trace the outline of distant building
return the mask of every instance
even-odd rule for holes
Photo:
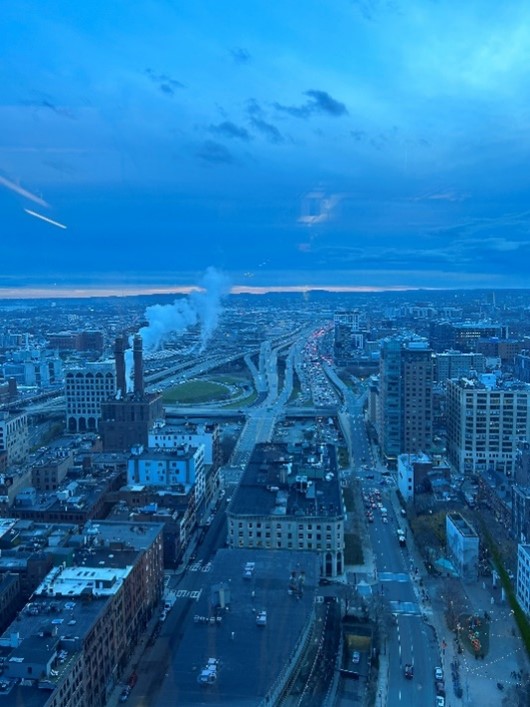
[[[29,453],[29,441],[27,415],[24,413],[12,414],[4,412],[0,412],[0,452],[5,451],[7,455],[6,465],[20,464],[26,461]]]
[[[360,329],[360,314],[358,310],[338,311],[334,316],[334,357],[337,365],[348,365],[352,360],[355,354],[363,350],[364,340],[364,334]]]
[[[306,550],[319,553],[322,576],[335,577],[344,573],[344,521],[343,502],[336,464],[335,449],[332,445],[327,445],[315,453],[309,453],[306,458],[300,453],[290,453],[286,445],[261,444],[256,447],[227,511],[228,525],[228,545],[233,548],[254,548],[296,550]]]
[[[453,379],[468,376],[472,373],[480,374],[485,372],[485,356],[481,353],[465,353],[453,351],[448,351],[441,353],[437,353],[434,358],[435,374],[435,381],[445,384],[448,379]]]
[[[61,385],[64,381],[63,364],[58,355],[54,352],[37,349],[24,349],[12,353],[10,359],[2,367],[4,379],[14,379],[19,386],[35,386],[41,388]]]
[[[75,332],[68,332],[48,333],[47,338],[49,347],[63,351],[73,351],[102,353],[104,346],[104,337],[102,331],[92,330],[91,331]]]
[[[437,352],[451,349],[463,352],[476,352],[478,340],[491,338],[508,339],[508,328],[503,325],[486,323],[470,322],[456,323],[458,322],[431,322],[429,338],[432,348]]]
[[[530,438],[530,387],[526,384],[510,381],[504,382],[490,375],[477,378],[464,378],[449,381],[447,385],[447,448],[449,460],[460,473],[475,473],[490,468],[510,476],[514,474],[517,452],[519,443]]]
[[[479,538],[473,527],[458,513],[448,513],[446,517],[446,540],[449,557],[463,580],[470,583],[478,580]]]
[[[526,383],[530,383],[530,351],[526,349],[516,355],[514,361],[514,373],[515,377],[522,381]]]
[[[85,366],[72,369],[67,371],[65,378],[66,408],[66,430],[71,433],[91,431],[97,431],[101,413],[101,404],[116,395],[116,379],[113,362],[107,361],[105,362],[87,362]]]

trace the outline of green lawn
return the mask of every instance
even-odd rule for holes
[[[163,393],[163,402],[168,403],[199,403],[227,399],[230,395],[230,390],[226,385],[209,381],[195,380],[191,380],[183,383]]]

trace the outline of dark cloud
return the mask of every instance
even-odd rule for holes
[[[285,140],[276,126],[260,118],[252,117],[251,122],[252,126],[266,137],[270,142],[278,144]]]
[[[70,109],[58,105],[49,97],[45,97],[34,101],[22,101],[20,105],[29,106],[37,110],[42,109],[48,110],[59,116],[68,118],[74,120],[77,118]]]
[[[348,113],[346,106],[342,103],[332,98],[327,92],[318,90],[309,90],[304,93],[311,98],[314,103],[313,108],[313,112],[324,112],[336,116],[347,115]]]
[[[224,137],[240,139],[246,141],[251,140],[251,136],[246,128],[237,125],[230,121],[224,121],[217,125],[210,125],[209,128],[210,132]]]
[[[247,101],[247,111],[250,116],[256,116],[263,117],[264,113],[262,108],[256,99],[252,98]]]
[[[353,130],[355,131],[350,131],[351,136],[355,139],[355,141],[359,142],[365,139],[366,138],[366,134],[364,131],[360,130]]]
[[[275,102],[274,107],[279,111],[287,113],[294,117],[305,119],[315,114],[326,114],[337,117],[348,114],[348,110],[344,104],[331,97],[328,93],[324,91],[311,89],[303,93],[310,98],[305,103],[299,106],[288,106]]]
[[[233,154],[223,145],[214,141],[206,140],[200,147],[196,154],[201,160],[214,164],[230,164],[234,162]]]
[[[167,95],[173,95],[176,89],[184,88],[184,84],[177,80],[165,74],[157,74],[152,69],[148,68],[144,70],[146,74],[153,83],[157,85],[160,90]]]
[[[230,54],[235,63],[240,64],[245,64],[251,62],[251,56],[248,50],[244,48],[240,47],[235,47],[230,50]]]

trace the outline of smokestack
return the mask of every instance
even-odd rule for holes
[[[123,337],[116,337],[114,353],[115,355],[116,383],[117,390],[121,391],[121,395],[125,396],[127,392],[125,368],[124,341]]]
[[[137,394],[143,395],[144,391],[143,361],[142,350],[142,338],[140,335],[136,334],[133,341],[133,351],[134,373],[134,393]]]

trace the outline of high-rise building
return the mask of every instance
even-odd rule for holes
[[[464,378],[449,381],[447,387],[447,448],[449,460],[460,473],[468,472],[472,473],[492,469],[510,476],[514,475],[519,444],[530,437],[530,388],[527,384],[511,381],[504,382],[491,375],[484,375],[477,378]]]
[[[406,340],[392,339],[384,342],[381,350],[380,371],[379,439],[382,451],[387,463],[395,466],[398,454],[428,452],[432,449],[433,427],[433,356],[432,351],[425,340]]]

